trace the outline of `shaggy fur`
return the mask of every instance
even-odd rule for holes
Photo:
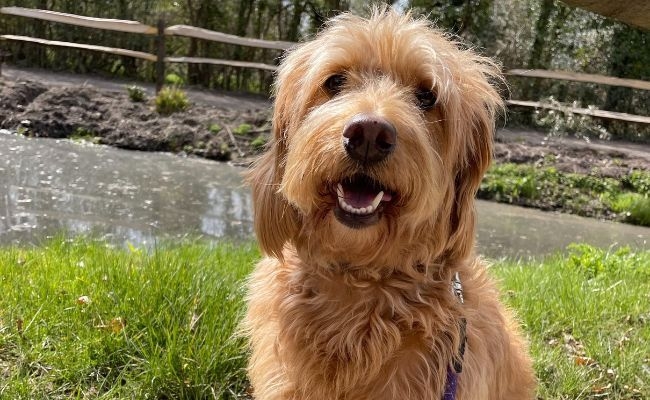
[[[457,355],[460,342],[459,320],[467,319],[467,347],[460,376],[457,399],[532,399],[535,381],[527,349],[508,310],[499,302],[497,290],[486,274],[485,264],[474,255],[475,216],[473,200],[482,176],[490,162],[495,113],[503,104],[489,80],[499,79],[498,69],[492,62],[458,46],[424,21],[387,10],[376,10],[368,20],[346,14],[336,17],[314,40],[296,47],[283,61],[278,73],[273,121],[274,136],[268,150],[254,166],[248,178],[253,189],[256,234],[266,257],[257,266],[249,281],[248,310],[243,326],[250,339],[251,353],[248,371],[256,400],[286,399],[317,400],[441,399],[449,367]],[[343,146],[342,133],[350,120],[358,114],[377,116],[393,124],[398,136],[394,150],[386,159],[373,164],[351,159]],[[338,183],[360,173],[378,183],[393,195],[379,207],[377,223],[355,228],[339,221],[335,215]],[[438,97],[433,109],[418,107],[416,91],[429,89]],[[452,275],[459,271],[465,293],[464,305],[450,292]],[[328,90],[328,78],[338,74],[345,78],[339,91]]]

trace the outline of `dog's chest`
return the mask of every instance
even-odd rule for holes
[[[402,278],[387,279],[376,281],[355,280],[348,276],[310,277],[301,274],[293,281],[281,306],[280,315],[284,320],[282,325],[289,328],[285,333],[285,337],[315,356],[350,364],[382,363],[407,347],[417,342],[418,347],[431,348],[436,337],[446,330],[446,323],[449,319],[447,303],[449,295],[448,288],[440,282],[415,281]]]

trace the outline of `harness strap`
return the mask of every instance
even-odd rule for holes
[[[466,330],[467,322],[465,318],[461,318],[459,322],[460,338],[460,345],[456,356],[453,361],[453,369],[448,367],[447,372],[447,377],[444,394],[442,400],[455,400],[458,384],[458,376],[462,371],[462,364],[464,356],[467,340]],[[458,271],[456,272],[452,281],[452,292],[461,304],[464,304],[463,290]]]
[[[448,367],[447,374],[447,378],[446,385],[442,400],[455,400],[457,390],[458,380],[458,374],[452,369]]]

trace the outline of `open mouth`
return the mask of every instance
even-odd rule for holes
[[[393,193],[378,182],[366,175],[360,174],[343,180],[336,185],[336,193],[337,201],[334,211],[335,216],[340,222],[349,227],[357,229],[369,226],[378,222],[385,205],[389,203],[393,198]]]

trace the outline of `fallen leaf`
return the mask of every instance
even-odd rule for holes
[[[575,356],[574,358],[574,362],[576,365],[583,366],[596,366],[597,362],[593,359],[589,357],[583,356]]]
[[[592,393],[600,394],[605,392],[610,389],[612,385],[610,384],[606,384],[608,385],[593,387],[592,389]]]
[[[114,333],[119,333],[124,329],[126,325],[126,321],[121,317],[112,318],[109,324],[110,330]]]
[[[193,311],[192,316],[190,321],[189,328],[190,332],[194,332],[195,329],[198,322],[202,316],[202,314],[198,314],[198,315],[194,312]]]

